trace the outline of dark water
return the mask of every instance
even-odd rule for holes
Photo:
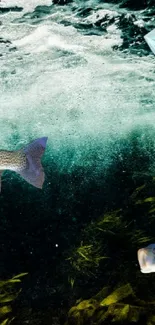
[[[25,3],[21,1],[13,4],[3,0],[0,4],[1,36],[0,40],[1,70],[1,101],[0,105],[1,147],[10,150],[22,147],[32,139],[42,136],[49,136],[47,147],[43,160],[46,177],[43,190],[37,190],[12,172],[3,173],[2,192],[0,198],[0,254],[0,275],[3,280],[23,272],[29,272],[22,280],[22,291],[13,304],[14,324],[64,324],[69,310],[79,299],[89,299],[95,295],[104,287],[109,286],[109,293],[129,282],[139,300],[144,300],[143,306],[155,298],[154,274],[141,274],[137,258],[137,250],[154,242],[154,210],[153,199],[146,203],[135,204],[139,200],[154,196],[154,156],[155,152],[154,129],[154,58],[144,40],[144,35],[154,28],[154,2],[133,1],[106,3],[99,1],[62,1]],[[112,217],[103,227],[98,222],[104,219],[107,215]],[[88,324],[90,320],[82,323],[72,322],[68,324]],[[127,304],[138,304],[130,298]],[[147,311],[142,323],[147,324]],[[143,185],[142,190],[135,190]],[[102,255],[107,259],[99,259]]]

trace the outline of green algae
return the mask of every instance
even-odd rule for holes
[[[153,325],[155,320],[155,302],[151,302],[144,305],[142,300],[138,302],[140,303],[137,303],[135,294],[133,289],[129,283],[125,285],[114,290],[111,294],[104,298],[104,300],[100,302],[94,299],[83,300],[75,306],[70,309],[68,313],[68,317],[65,325],[81,325],[92,324],[90,325],[111,324],[115,323],[118,324],[140,324]]]
[[[131,294],[133,294],[133,291],[130,285],[131,284],[128,284],[124,286],[120,288],[119,288],[116,290],[110,295],[103,300],[100,304],[102,306],[108,306],[122,300],[123,299],[127,297]]]
[[[150,244],[155,242],[155,190],[153,180],[138,186],[129,197],[125,206],[113,211],[107,211],[97,218],[92,221],[82,230],[78,245],[69,251],[67,261],[69,264],[68,270],[74,280],[74,293],[77,291],[81,298],[69,311],[66,325],[85,325],[89,324],[93,325],[106,324],[142,324],[151,325],[155,324],[155,301],[154,297],[155,289],[153,274],[141,274],[137,258],[137,250]],[[99,293],[94,293],[96,288]],[[78,289],[81,285],[82,290]],[[93,298],[88,299],[89,295]],[[83,294],[86,288],[87,292]]]
[[[12,308],[11,304],[18,296],[21,291],[22,290],[17,288],[17,284],[21,283],[21,278],[29,273],[22,273],[20,274],[15,276],[7,280],[0,280],[0,325],[9,325],[14,319],[14,317],[12,317]]]

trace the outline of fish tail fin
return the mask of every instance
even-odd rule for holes
[[[32,142],[25,147],[25,148],[21,150],[26,156],[26,168],[22,169],[24,170],[19,171],[19,173],[27,182],[36,187],[42,189],[42,188],[44,181],[45,176],[43,168],[41,162],[41,158],[44,152],[46,147],[47,137],[44,137],[37,139]]]

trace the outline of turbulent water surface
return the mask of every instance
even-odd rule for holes
[[[25,294],[27,300],[43,299],[44,295],[52,298],[56,292],[56,283],[63,286],[63,281],[57,278],[57,270],[63,251],[76,243],[80,229],[92,218],[96,218],[104,209],[120,206],[124,197],[134,186],[136,173],[154,174],[155,134],[155,113],[154,109],[155,95],[155,74],[154,57],[143,39],[144,34],[153,28],[154,20],[147,10],[142,9],[137,11],[120,8],[116,5],[93,0],[87,1],[69,1],[63,5],[47,0],[0,0],[0,110],[1,148],[10,150],[20,148],[36,137],[48,136],[48,145],[44,160],[46,179],[43,191],[34,189],[12,173],[6,172],[3,177],[1,201],[0,236],[1,255],[0,268],[1,277],[23,271],[30,271],[32,284]]]

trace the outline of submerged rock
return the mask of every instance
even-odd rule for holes
[[[84,324],[101,325],[108,324],[108,325],[116,323],[117,324],[145,324],[154,324],[155,312],[155,303],[151,303],[146,305],[143,301],[137,300],[133,290],[130,284],[127,284],[115,290],[109,295],[101,301],[95,297],[88,300],[84,300],[79,303],[75,306],[71,308],[68,314],[68,318],[65,325],[86,325]]]
[[[67,5],[69,3],[73,2],[73,0],[53,0],[53,4],[62,5]]]
[[[19,12],[23,10],[23,7],[20,7],[16,6],[14,7],[0,7],[0,14],[4,14],[10,12]]]
[[[151,7],[155,6],[155,1],[153,0],[136,0],[138,1],[132,0],[111,0],[109,2],[109,0],[107,1],[106,2],[120,4],[118,5],[123,8],[127,8],[133,10],[139,10],[144,9],[149,7],[153,8]],[[105,1],[101,0],[98,1],[101,3],[105,2]]]

